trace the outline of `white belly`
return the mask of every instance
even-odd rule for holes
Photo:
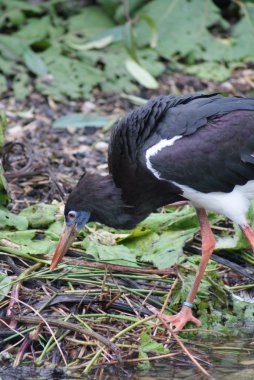
[[[179,184],[176,182],[172,182],[183,190],[183,196],[187,199],[192,203],[194,207],[199,208],[204,208],[226,216],[234,222],[242,226],[247,225],[247,220],[246,216],[248,211],[249,205],[249,200],[254,198],[254,180],[248,182],[242,186],[236,185],[232,191],[233,192],[227,193],[219,192],[203,193],[193,189],[187,186]]]

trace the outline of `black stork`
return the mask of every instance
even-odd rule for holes
[[[227,97],[217,94],[207,95],[193,94],[181,96],[160,96],[151,100],[145,105],[134,110],[121,119],[112,131],[108,157],[109,173],[106,177],[95,174],[84,174],[70,195],[65,206],[65,223],[63,232],[53,257],[50,269],[54,269],[68,249],[78,233],[88,221],[96,221],[114,228],[131,229],[159,207],[183,200],[187,200],[195,207],[201,228],[202,246],[202,258],[193,285],[186,300],[178,314],[171,316],[162,315],[165,320],[173,324],[175,331],[181,330],[189,320],[199,326],[201,322],[191,314],[193,303],[206,266],[216,243],[206,213],[207,209],[224,215],[240,226],[254,252],[254,232],[248,223],[246,216],[250,199],[254,198],[254,98]]]

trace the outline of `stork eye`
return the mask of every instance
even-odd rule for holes
[[[68,214],[68,218],[72,220],[76,219],[77,215],[77,212],[75,211],[69,211]]]

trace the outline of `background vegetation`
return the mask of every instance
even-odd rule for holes
[[[0,93],[4,94],[8,89],[13,88],[16,99],[24,99],[34,88],[43,95],[50,96],[59,101],[66,97],[72,99],[89,98],[93,88],[98,87],[103,91],[138,91],[138,84],[153,89],[158,88],[157,78],[162,74],[178,70],[197,75],[203,78],[221,81],[229,78],[233,70],[254,59],[253,41],[254,37],[254,1],[170,0],[156,0],[152,1],[136,0],[123,1],[115,0],[80,1],[50,1],[30,2],[18,0],[0,0]]]

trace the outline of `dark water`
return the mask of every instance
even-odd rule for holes
[[[149,380],[154,379],[158,380],[175,379],[198,380],[207,379],[191,362],[189,358],[182,354],[172,360],[168,359],[151,362],[151,366],[149,370],[138,370],[137,367],[127,366],[123,368],[114,367],[108,368],[99,376],[94,374],[87,377],[80,373],[64,369],[47,369],[40,367],[21,366],[15,369],[4,365],[0,366],[0,380],[31,380],[35,379],[44,380],[76,379],[123,380],[127,379],[140,380]],[[187,347],[211,376],[211,378],[218,380],[254,380],[254,333],[250,332],[243,334],[236,330],[235,333],[239,337],[235,338],[216,337],[212,336],[196,340],[193,340],[193,344],[187,345]]]

